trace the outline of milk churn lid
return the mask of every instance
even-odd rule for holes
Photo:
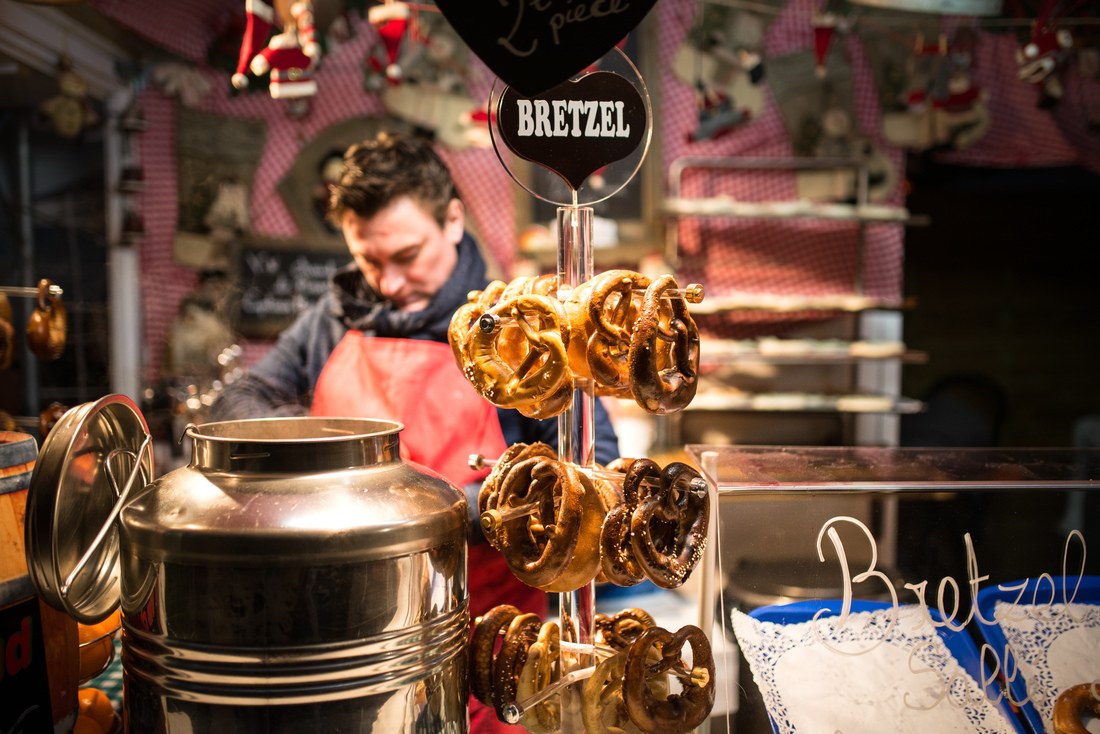
[[[120,604],[118,515],[130,496],[141,491],[153,478],[153,453],[147,423],[137,406],[124,395],[109,395],[99,400],[79,405],[66,412],[45,438],[28,490],[25,527],[27,560],[30,577],[40,595],[51,605],[85,624],[93,624],[107,617]]]

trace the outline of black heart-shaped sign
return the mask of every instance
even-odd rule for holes
[[[436,4],[449,23],[477,56],[505,83],[527,95],[534,95],[567,80],[596,61],[623,39],[638,25],[655,4],[657,0],[436,0]]]
[[[598,71],[558,85],[533,97],[523,96],[509,87],[500,96],[497,108],[497,126],[507,147],[520,157],[538,164],[559,175],[574,190],[578,190],[588,176],[595,171],[627,156],[636,149],[646,134],[647,117],[643,98],[637,88],[624,77],[612,72]]]

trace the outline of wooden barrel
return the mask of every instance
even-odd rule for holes
[[[24,538],[24,523],[27,495],[38,452],[36,440],[28,434],[0,431],[0,641],[14,652],[3,682],[15,696],[5,694],[0,702],[0,731],[22,716],[22,725],[35,721],[37,698],[43,696],[43,707],[48,702],[50,724],[55,732],[70,731],[77,711],[78,660],[78,642],[76,622],[60,611],[52,609],[38,598],[28,574]],[[42,661],[32,652],[40,648]]]

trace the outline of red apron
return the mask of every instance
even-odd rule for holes
[[[495,407],[479,396],[457,368],[450,345],[438,342],[398,338],[366,337],[360,331],[349,331],[334,349],[317,380],[311,410],[312,415],[339,417],[366,417],[398,421],[405,426],[400,436],[401,457],[432,469],[460,487],[483,479],[488,469],[474,470],[468,466],[468,455],[475,453],[496,458],[507,448]],[[497,604],[507,603],[547,617],[546,594],[517,581],[498,552],[483,542],[469,547],[468,578],[471,618],[475,618]],[[519,732],[525,729],[500,724],[493,710],[470,698],[471,732]]]

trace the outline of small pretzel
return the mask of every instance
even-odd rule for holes
[[[560,679],[560,629],[557,623],[549,621],[544,623],[539,631],[537,640],[530,646],[525,663],[519,677],[517,692],[517,700],[522,701],[529,698]],[[558,697],[552,696],[546,700],[524,711],[522,724],[531,734],[552,734],[561,728],[561,709]]]
[[[501,647],[493,662],[493,674],[492,703],[500,720],[505,722],[505,706],[516,702],[518,681],[528,655],[528,650],[537,639],[542,622],[536,614],[527,613],[518,615],[512,619],[505,633]]]
[[[587,343],[587,361],[590,374],[602,391],[619,393],[629,389],[628,361],[634,325],[638,318],[641,297],[635,294],[636,290],[644,291],[650,284],[650,279],[636,272],[627,270],[608,270],[594,278],[587,299],[587,315],[593,329]]]
[[[479,515],[499,511],[502,505],[501,494],[501,482],[514,465],[526,459],[536,456],[555,459],[557,455],[549,445],[541,442],[536,442],[531,444],[517,443],[508,447],[500,457],[488,476],[484,479],[478,495],[478,505]],[[499,533],[486,531],[486,537],[492,546],[500,551]],[[486,523],[482,523],[483,529]]]
[[[1094,682],[1077,684],[1063,691],[1057,698],[1054,705],[1052,715],[1053,734],[1088,734],[1088,730],[1084,724],[1085,716],[1100,717],[1100,684]]]
[[[7,319],[0,318],[0,370],[4,370],[11,366],[14,357],[15,349],[15,334],[14,329]]]
[[[596,642],[620,651],[626,650],[640,636],[643,631],[656,625],[655,621],[649,613],[639,608],[627,608],[611,616],[597,614],[593,620]]]
[[[700,628],[687,624],[674,634],[658,626],[645,630],[627,651],[622,683],[623,699],[631,721],[648,734],[679,734],[690,731],[707,719],[712,709],[715,697],[714,664],[709,642]],[[681,693],[670,693],[665,698],[656,697],[647,683],[655,677],[664,678],[670,672],[678,678],[682,688]],[[692,663],[688,676],[674,670],[682,665],[681,652],[685,644],[690,644]],[[653,650],[658,654],[659,660],[651,663]]]
[[[38,286],[37,306],[30,316],[26,331],[27,344],[32,353],[42,360],[56,360],[63,354],[66,342],[67,312],[59,297],[53,295],[50,291],[53,285],[48,279],[40,279]]]
[[[688,310],[687,303],[681,294],[673,293],[678,287],[672,275],[664,275],[653,281],[646,291],[639,318],[635,326],[630,348],[629,363],[630,386],[636,402],[646,411],[655,414],[665,414],[678,411],[687,406],[694,397],[697,390],[699,365],[699,331]]]
[[[500,546],[506,562],[519,579],[528,585],[547,591],[571,591],[593,579],[599,567],[598,539],[602,512],[599,495],[590,479],[571,464],[535,456],[515,464],[502,480],[499,507],[503,509],[536,503],[538,507],[534,513],[503,521],[499,533]]]
[[[464,369],[471,362],[466,352],[466,346],[470,331],[475,327],[480,316],[496,304],[500,295],[506,289],[506,284],[499,280],[494,280],[488,284],[484,290],[472,291],[468,294],[468,302],[457,309],[450,322],[448,330],[448,341],[460,369]]]
[[[623,481],[623,501],[609,510],[602,524],[600,539],[601,569],[605,580],[619,586],[633,586],[645,580],[645,574],[635,559],[632,543],[632,518],[637,508],[640,494],[647,492],[645,481],[660,482],[660,467],[650,459],[637,459],[630,464]]]
[[[567,363],[564,326],[564,315],[558,302],[546,296],[527,294],[498,304],[485,313],[504,325],[499,328],[483,328],[479,326],[470,330],[464,352],[469,361],[464,367],[464,375],[486,399],[500,407],[513,408],[529,404],[557,393],[563,383],[572,383],[572,376]]]
[[[495,656],[495,648],[500,630],[507,628],[520,613],[519,609],[511,605],[497,605],[476,620],[470,646],[470,684],[471,694],[479,701],[487,705],[492,705],[493,677],[493,664]]]
[[[708,496],[699,496],[691,490],[691,483],[700,476],[696,470],[681,462],[671,462],[661,472],[660,487],[640,500],[631,518],[631,544],[635,559],[647,577],[660,587],[672,589],[683,584],[701,557],[706,545],[710,510]]]

